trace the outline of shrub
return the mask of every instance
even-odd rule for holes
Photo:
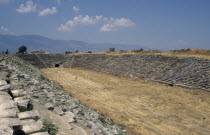
[[[20,46],[18,50],[19,53],[24,54],[25,53],[26,55],[27,47],[25,46]]]
[[[58,132],[58,127],[51,122],[53,121],[48,120],[44,120],[43,123],[43,128],[39,131],[44,132],[48,132],[49,134],[50,135],[56,135]]]
[[[115,48],[109,48],[109,52],[115,52]]]
[[[103,123],[106,123],[106,120],[102,117],[97,118]]]
[[[92,51],[88,51],[87,53],[92,53]]]
[[[143,51],[142,47],[141,49],[133,50],[130,51],[134,53],[139,53]]]
[[[66,50],[65,54],[71,54],[73,52],[67,51]]]
[[[126,126],[123,124],[118,124],[118,125],[121,129],[125,129]]]
[[[126,53],[128,51],[126,50],[121,50],[118,52],[122,53]]]

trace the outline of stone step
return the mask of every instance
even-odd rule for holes
[[[19,107],[23,107],[21,108],[27,109],[28,105],[30,101],[29,99],[24,99],[26,100],[21,100],[17,101],[18,108]]]
[[[41,111],[40,109],[40,114],[43,118],[53,121],[59,129],[67,130],[71,130],[72,128],[70,124],[60,116],[53,112],[48,110],[42,109]]]
[[[7,82],[4,80],[0,80],[0,86],[7,85]]]
[[[22,85],[18,83],[14,83],[12,84],[11,82],[10,86],[11,84],[11,89],[23,89],[23,85]]]
[[[65,112],[65,116],[64,114],[62,117],[66,122],[71,123],[76,122],[76,117],[74,113],[70,112]]]
[[[18,97],[14,98],[14,102],[17,103],[19,102],[17,101],[21,101],[27,99],[27,97],[25,96],[21,96],[23,97]]]
[[[10,109],[0,110],[0,118],[17,118],[17,110],[14,108]]]
[[[49,135],[49,133],[47,132],[38,132],[40,133],[35,133],[29,135]]]
[[[37,123],[32,123],[28,125],[24,125],[22,129],[26,134],[30,134],[35,133],[40,131],[43,126],[40,122],[35,122]]]
[[[3,124],[1,124],[0,127],[0,135],[13,135],[13,129],[7,125]]]
[[[55,107],[53,111],[57,114],[61,116],[65,115],[64,114],[64,113],[60,108],[56,107]]]
[[[30,111],[22,112],[18,113],[18,118],[21,120],[27,119],[31,119],[38,120],[40,117],[38,111],[36,111],[32,110],[34,111]]]
[[[8,92],[11,88],[9,84],[1,86],[0,87],[0,91],[3,91]]]
[[[10,126],[8,127],[19,127],[17,126],[21,127],[22,126],[21,122],[19,118],[1,118],[0,123],[0,125],[4,125],[3,124]]]
[[[7,102],[1,102],[0,106],[0,110],[8,109],[15,108],[14,102],[11,100],[7,100]]]
[[[3,102],[7,102],[8,100],[12,100],[12,97],[6,92],[1,92],[0,95],[0,104]]]
[[[16,90],[12,90],[13,97],[21,97],[26,96],[26,91],[23,90],[23,89],[20,89]]]
[[[33,119],[23,119],[25,120],[21,120],[21,124],[23,125],[27,125],[37,122]]]
[[[77,127],[72,130],[73,135],[88,135],[84,129],[80,127]]]

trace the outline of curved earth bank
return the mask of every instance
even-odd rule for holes
[[[99,112],[112,119],[117,123],[123,123],[130,134],[137,135],[143,134],[144,135],[186,135],[190,134],[197,135],[209,135],[210,131],[210,93],[206,91],[187,89],[179,87],[171,87],[167,85],[157,83],[143,80],[137,80],[125,79],[102,73],[79,69],[55,68],[46,68],[41,71],[50,79],[62,86],[67,91],[82,102],[90,107],[99,111]]]

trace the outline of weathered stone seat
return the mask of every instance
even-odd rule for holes
[[[22,129],[26,134],[29,134],[39,132],[40,130],[43,126],[41,123],[37,122],[36,123],[32,123],[28,125],[24,125]]]
[[[3,91],[8,92],[10,89],[10,85],[8,84],[6,85],[0,86],[0,91]]]
[[[21,127],[22,126],[21,122],[19,118],[1,118],[0,123],[0,125],[4,125],[3,124],[10,126],[8,127],[15,127],[20,126]]]
[[[7,100],[7,102],[2,102],[0,105],[0,110],[8,109],[13,108],[15,108],[14,102],[11,100]]]
[[[5,124],[0,124],[0,135],[13,135],[13,129],[7,125]]]
[[[17,112],[15,108],[11,108],[11,109],[0,110],[0,121],[1,119],[2,118],[16,118],[17,116]]]
[[[0,104],[4,102],[7,102],[8,100],[12,100],[12,97],[6,92],[1,92],[0,95]]]
[[[14,97],[21,97],[26,95],[26,91],[22,90],[24,89],[19,89],[17,90],[12,90],[12,93]]]
[[[37,122],[33,119],[23,119],[25,120],[21,120],[21,124],[23,125],[27,125]]]
[[[40,117],[38,112],[36,111],[25,111],[27,112],[22,112],[18,113],[18,118],[22,120],[27,119],[31,119],[38,120]]]
[[[40,132],[38,133],[34,133],[29,135],[49,135],[48,132]]]
[[[0,86],[7,85],[7,82],[4,80],[0,80]]]
[[[62,117],[66,122],[71,123],[76,122],[76,116],[71,112],[65,112],[65,116],[64,114]]]
[[[30,101],[29,99],[24,99],[26,100],[21,100],[17,101],[17,105],[20,107],[24,108],[25,110],[27,108]]]

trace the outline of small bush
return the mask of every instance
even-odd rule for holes
[[[97,118],[103,123],[106,123],[106,120],[102,117]]]
[[[48,120],[44,120],[43,123],[43,128],[39,131],[44,132],[48,132],[49,134],[50,135],[56,135],[58,132],[58,127],[51,122],[53,121]]]
[[[129,52],[126,50],[121,50],[118,52],[123,53]]]
[[[115,52],[115,48],[109,48],[109,52]]]
[[[39,80],[45,80],[47,78],[42,75],[40,75],[39,78]]]
[[[142,47],[141,49],[135,50],[131,50],[131,52],[135,53],[139,53],[143,51]]]
[[[118,125],[121,129],[125,129],[126,126],[123,124],[118,124]]]
[[[87,53],[92,53],[92,51],[88,51]]]

